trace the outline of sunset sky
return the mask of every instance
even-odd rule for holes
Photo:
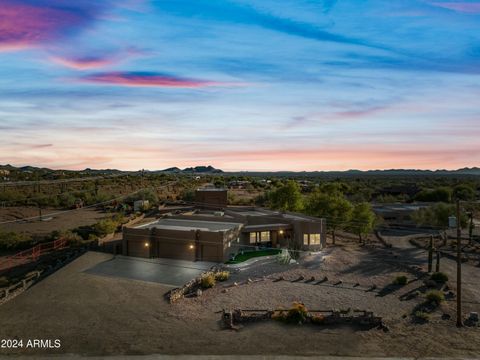
[[[106,168],[157,170],[173,166],[183,167],[209,164],[224,170],[331,170],[399,168],[448,169],[480,165],[480,1],[404,0],[151,0],[0,0],[0,164],[30,165],[69,169]]]

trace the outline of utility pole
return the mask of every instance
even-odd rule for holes
[[[456,220],[457,234],[457,320],[456,324],[458,328],[463,326],[462,318],[461,299],[461,289],[462,291],[461,284],[461,235],[460,212],[460,201],[458,198],[456,201],[456,214],[457,222]]]

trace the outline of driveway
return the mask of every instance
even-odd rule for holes
[[[157,283],[173,287],[178,287],[211,268],[216,263],[206,262],[194,262],[182,260],[169,259],[161,258],[151,259],[123,256],[119,255],[111,259],[100,263],[84,271],[86,273],[103,276],[124,278]]]

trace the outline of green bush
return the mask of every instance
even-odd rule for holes
[[[436,272],[431,275],[431,280],[432,280],[438,283],[442,284],[447,282],[448,281],[448,277],[445,273],[441,272]]]
[[[402,286],[407,284],[408,280],[406,276],[402,275],[403,276],[398,276],[394,279],[392,283],[395,285],[400,285]]]
[[[428,321],[430,318],[430,314],[422,311],[416,311],[415,314],[414,314],[417,319],[424,321]]]
[[[445,298],[443,292],[436,290],[432,290],[426,293],[426,301],[433,305],[438,305],[445,300]]]
[[[215,286],[216,282],[215,277],[213,274],[207,274],[209,275],[204,275],[201,279],[201,287],[205,289],[211,288]]]
[[[222,272],[217,272],[215,275],[215,280],[218,281],[225,281],[229,279],[229,275],[230,275],[229,271],[220,271]]]

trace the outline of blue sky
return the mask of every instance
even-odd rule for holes
[[[209,164],[227,170],[326,170],[408,168],[454,168],[480,165],[480,1],[401,0],[394,1],[346,0],[223,1],[207,0],[138,1],[128,0],[76,0],[4,0],[0,9],[0,163],[74,169],[92,168],[148,169]]]

